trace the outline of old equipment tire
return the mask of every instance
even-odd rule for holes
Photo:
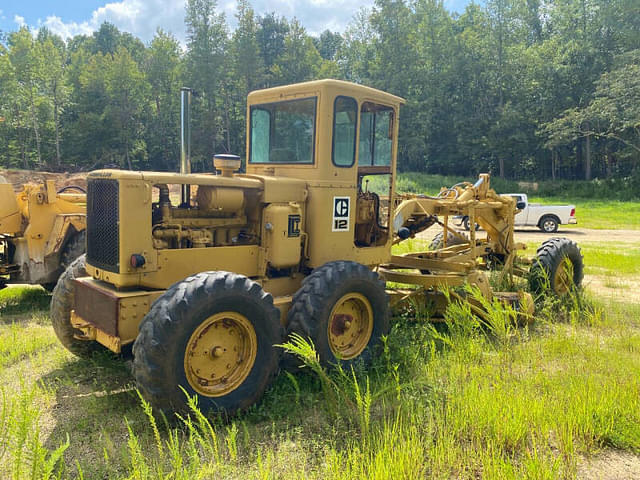
[[[553,233],[557,232],[559,223],[557,218],[553,216],[548,215],[541,218],[538,225],[540,230],[546,233]]]
[[[84,230],[77,233],[70,238],[66,243],[61,253],[60,260],[61,265],[66,269],[77,258],[84,254],[86,250],[86,231]]]
[[[197,395],[199,408],[205,413],[221,413],[232,415],[253,405],[261,398],[278,371],[280,349],[274,346],[284,340],[284,330],[280,323],[280,313],[273,303],[273,297],[264,291],[259,284],[241,275],[221,271],[199,273],[175,284],[156,300],[140,325],[139,334],[133,346],[133,372],[140,392],[155,407],[167,412],[187,410],[187,398],[181,388],[190,396]]]
[[[429,247],[429,250],[437,250],[443,248],[444,244],[444,230],[434,236]],[[463,241],[461,238],[449,231],[447,238],[447,246],[451,246],[464,244],[469,242],[469,240]],[[460,234],[463,235],[466,239],[466,235]]]
[[[529,282],[531,290],[538,293],[542,292],[545,288],[549,288],[559,296],[563,296],[575,288],[580,286],[583,278],[583,258],[579,247],[577,243],[567,238],[554,237],[546,241],[538,248],[537,253],[529,273]]]
[[[59,277],[58,281],[53,291],[50,308],[50,315],[54,332],[64,347],[74,354],[80,357],[89,357],[94,351],[98,349],[98,343],[91,341],[79,340],[73,337],[77,331],[72,326],[70,322],[70,317],[71,311],[74,301],[74,290],[73,281],[77,278],[86,276],[85,263],[85,255],[81,255],[67,267],[63,274]]]
[[[288,335],[295,333],[312,341],[321,362],[325,366],[339,364],[347,366],[357,361],[369,364],[382,336],[389,332],[389,304],[384,283],[377,274],[365,266],[352,261],[333,261],[315,269],[312,274],[305,278],[302,286],[295,294],[288,315]],[[287,363],[296,363],[289,358]]]

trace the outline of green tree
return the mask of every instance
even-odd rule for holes
[[[258,18],[258,29],[256,33],[256,38],[262,59],[262,63],[265,69],[265,77],[264,86],[273,86],[273,81],[271,73],[273,67],[285,51],[285,40],[289,32],[289,24],[284,17],[277,17],[274,12]]]
[[[9,59],[14,70],[18,88],[16,93],[28,101],[29,119],[35,138],[36,144],[37,164],[42,166],[41,129],[41,121],[39,117],[39,107],[43,100],[41,93],[43,80],[43,74],[45,67],[43,58],[36,47],[32,34],[25,26],[9,36]],[[27,166],[25,155],[25,167]]]
[[[65,71],[67,63],[65,45],[61,38],[50,34],[44,30],[40,30],[38,37],[37,47],[39,56],[46,61],[46,67],[42,70],[44,93],[48,98],[51,106],[53,118],[53,126],[55,134],[55,164],[56,168],[60,168],[62,162],[61,155],[61,125],[60,118],[68,103],[69,95],[69,90],[66,79]]]
[[[202,169],[211,158],[219,144],[224,144],[225,138],[222,119],[224,99],[222,94],[223,80],[228,73],[226,56],[228,39],[227,28],[224,15],[216,13],[216,2],[212,0],[187,0],[185,21],[187,28],[186,78],[190,86],[196,90],[197,96],[193,101],[192,140],[192,161],[194,165],[200,163]]]
[[[105,92],[108,98],[108,102],[104,112],[105,119],[114,129],[115,150],[124,161],[129,169],[133,169],[132,157],[136,157],[142,161],[146,155],[146,146],[143,139],[143,127],[142,120],[148,96],[147,90],[148,85],[143,74],[127,49],[119,46],[113,56],[108,55],[104,74],[105,80]]]
[[[177,170],[179,155],[179,121],[180,109],[179,94],[181,78],[181,50],[178,41],[172,36],[159,29],[156,33],[147,51],[147,57],[144,68],[149,87],[150,102],[145,122],[146,126],[146,143],[148,147],[149,162],[152,168],[173,171]]]
[[[271,68],[271,72],[276,84],[286,84],[300,82],[313,79],[318,72],[322,60],[311,38],[307,34],[303,26],[294,18],[289,26],[289,31],[285,39],[285,48],[283,53]]]

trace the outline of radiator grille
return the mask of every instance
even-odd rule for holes
[[[117,180],[105,179],[92,179],[88,181],[87,200],[87,260],[92,266],[116,273],[119,271],[119,185]]]

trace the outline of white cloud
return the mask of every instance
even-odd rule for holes
[[[184,36],[184,3],[173,0],[123,0],[119,2],[108,3],[94,11],[89,19],[81,22],[66,22],[58,16],[48,16],[42,25],[66,39],[78,34],[89,34],[98,29],[103,22],[111,22],[121,30],[132,33],[145,41],[151,40],[158,27],[171,32],[182,40]]]
[[[93,11],[89,19],[80,22],[72,21],[68,22],[58,16],[53,15],[38,24],[46,27],[66,39],[78,34],[89,34],[98,29],[103,22],[107,21],[112,23],[122,30],[133,34],[145,41],[150,41],[159,27],[174,34],[180,41],[185,42],[184,9],[184,2],[177,0],[123,0],[109,3]],[[374,0],[252,0],[252,6],[258,15],[274,12],[289,19],[296,17],[310,34],[316,35],[327,29],[334,31],[343,31],[359,8],[372,6]],[[218,9],[226,15],[227,21],[233,29],[235,22],[236,0],[219,0]],[[24,18],[16,15],[14,21],[20,25],[24,25]]]
[[[20,28],[26,25],[25,18],[19,15],[14,15],[14,23],[16,23]]]

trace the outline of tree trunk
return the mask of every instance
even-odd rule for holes
[[[31,103],[31,108],[32,120],[34,132],[36,139],[37,150],[38,164],[42,165],[40,138],[38,125],[37,118],[35,110],[35,105],[33,97],[33,91],[31,91],[30,99]]]
[[[58,110],[57,88],[54,86],[54,112],[53,110],[54,116],[55,135],[56,145],[56,166],[59,167],[61,163],[60,146],[59,119]]]
[[[501,155],[499,158],[499,177],[503,179],[505,178],[505,170],[504,159]]]
[[[555,149],[552,149],[551,154],[552,152],[551,163],[551,172],[552,180],[555,181],[556,179],[557,158],[557,153]]]
[[[125,151],[125,156],[128,168],[130,171],[133,170],[132,165],[130,160],[129,151],[128,139],[125,143],[126,153]]]
[[[590,135],[587,135],[585,141],[585,180],[591,180],[591,148]]]

